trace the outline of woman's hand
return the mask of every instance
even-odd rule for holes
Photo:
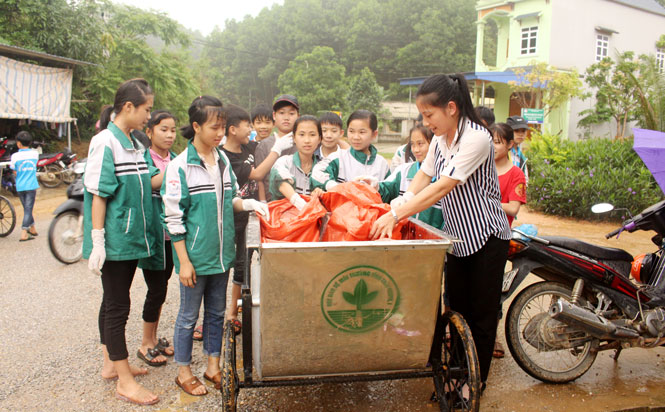
[[[386,213],[374,222],[370,232],[370,239],[375,240],[385,238],[391,239],[393,231],[396,224],[394,217],[391,213]]]
[[[185,261],[180,261],[180,270],[179,275],[181,283],[186,287],[194,288],[196,281],[196,275],[195,270],[193,266],[189,260]]]
[[[315,188],[310,194],[312,198],[317,198],[323,194],[324,193],[326,193],[320,188]]]

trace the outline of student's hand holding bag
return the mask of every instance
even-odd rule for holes
[[[237,204],[237,201],[240,201],[241,209],[243,211],[254,211],[258,214],[262,216],[264,219],[269,220],[269,209],[267,204],[257,201],[253,199],[245,199],[235,198],[234,201],[234,205]]]
[[[106,256],[105,249],[105,229],[92,229],[91,231],[92,245],[93,243],[92,249],[88,261],[88,268],[95,274],[99,276],[101,275],[101,270],[104,264]]]

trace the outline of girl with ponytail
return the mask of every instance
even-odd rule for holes
[[[420,87],[416,96],[416,104],[423,117],[423,124],[434,133],[428,154],[406,192],[391,203],[392,210],[376,221],[370,235],[374,238],[389,237],[395,225],[401,220],[424,210],[441,200],[444,225],[443,232],[463,240],[461,244],[455,244],[446,259],[446,293],[452,310],[459,312],[469,324],[477,349],[483,388],[488,376],[495,338],[503,271],[506,263],[510,233],[508,222],[501,206],[501,197],[495,163],[492,137],[476,115],[465,79],[461,74],[442,74],[429,77]]]

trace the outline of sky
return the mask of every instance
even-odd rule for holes
[[[232,19],[241,20],[247,15],[255,16],[265,7],[271,8],[273,4],[283,4],[283,0],[199,0],[184,1],[180,0],[111,0],[115,3],[125,4],[145,9],[152,9],[164,12],[187,28],[200,31],[205,36],[209,35],[217,24],[222,30],[225,20]]]

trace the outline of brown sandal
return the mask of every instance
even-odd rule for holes
[[[199,387],[204,385],[198,378],[194,377],[187,382],[183,383],[180,382],[176,375],[175,381],[176,385],[180,387],[184,392],[192,396],[200,396],[207,395],[207,388],[205,393],[196,394],[192,392]]]
[[[208,373],[204,373],[203,377],[208,381],[214,384],[214,388],[217,390],[221,389],[221,384],[222,376],[221,371],[211,377],[206,374]]]

